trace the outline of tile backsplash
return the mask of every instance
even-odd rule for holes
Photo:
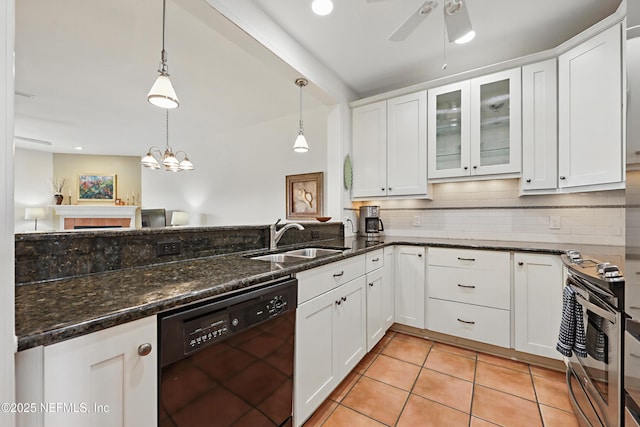
[[[466,239],[472,239],[610,245],[621,246],[625,245],[625,194],[624,190],[538,196],[519,196],[519,180],[515,179],[434,184],[431,189],[432,200],[421,200],[417,199],[380,201],[354,204],[353,211],[354,216],[359,206],[377,204],[381,206],[381,215],[387,235]]]

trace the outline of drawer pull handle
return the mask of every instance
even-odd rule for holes
[[[341,300],[336,300],[335,303],[337,305],[341,305]]]
[[[523,266],[524,264],[524,262],[518,262],[519,267],[520,266]]]
[[[639,310],[640,310],[640,306],[630,306],[630,309]]]
[[[374,286],[374,283],[372,282],[368,284],[371,288],[372,287]]]
[[[138,355],[143,356],[143,357],[148,355],[151,353],[152,349],[152,345],[149,343],[140,344],[137,350]]]
[[[633,353],[629,353],[632,357],[640,359],[640,355],[635,354]]]
[[[457,259],[461,261],[469,261],[474,262],[477,260],[474,258],[468,258],[458,257]]]
[[[341,297],[341,301],[346,302],[347,301],[347,297]]]
[[[461,323],[474,325],[476,323],[473,321],[467,321],[457,318],[458,322],[462,322]]]
[[[378,262],[379,260],[379,258],[374,258],[376,259],[372,259],[372,262]]]
[[[467,285],[457,284],[458,287],[471,289],[475,289],[477,287],[474,285]]]
[[[343,276],[344,272],[344,271],[339,272],[341,273],[337,273],[333,274],[333,277],[339,277]]]

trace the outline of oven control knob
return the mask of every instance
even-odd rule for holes
[[[285,304],[281,297],[276,297],[273,302],[273,309],[277,312],[279,313],[280,312],[284,309]]]

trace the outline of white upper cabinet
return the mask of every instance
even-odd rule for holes
[[[622,24],[617,24],[561,55],[559,61],[559,188],[573,188],[601,184],[610,184],[623,183],[624,179],[623,125],[622,54],[621,42]]]
[[[557,62],[555,58],[533,64],[522,67],[522,156],[523,160],[521,186],[522,193],[544,190],[553,190],[557,189],[558,175],[557,144]]]
[[[626,139],[627,143],[627,164],[632,164],[636,165],[640,164],[640,120],[637,119],[640,117],[640,37],[636,37],[627,39],[626,44],[627,51],[626,55],[627,73],[627,102],[626,123],[627,135]]]
[[[387,118],[386,101],[382,101],[355,108],[352,112],[353,176],[352,195],[355,197],[386,196]]]
[[[354,108],[352,113],[353,185],[353,198],[393,196],[426,195],[427,189],[427,172],[426,91],[414,93]]]
[[[429,90],[428,97],[428,118],[429,178],[453,178],[484,175],[515,174],[520,172],[521,142],[521,70],[517,68]]]

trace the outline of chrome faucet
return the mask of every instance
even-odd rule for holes
[[[278,219],[274,224],[270,225],[270,249],[273,250],[277,248],[277,245],[280,240],[285,232],[289,229],[293,228],[297,228],[299,230],[304,230],[303,226],[297,223],[289,223],[285,225],[279,230],[276,231],[276,227],[278,223],[280,223],[281,219]]]

